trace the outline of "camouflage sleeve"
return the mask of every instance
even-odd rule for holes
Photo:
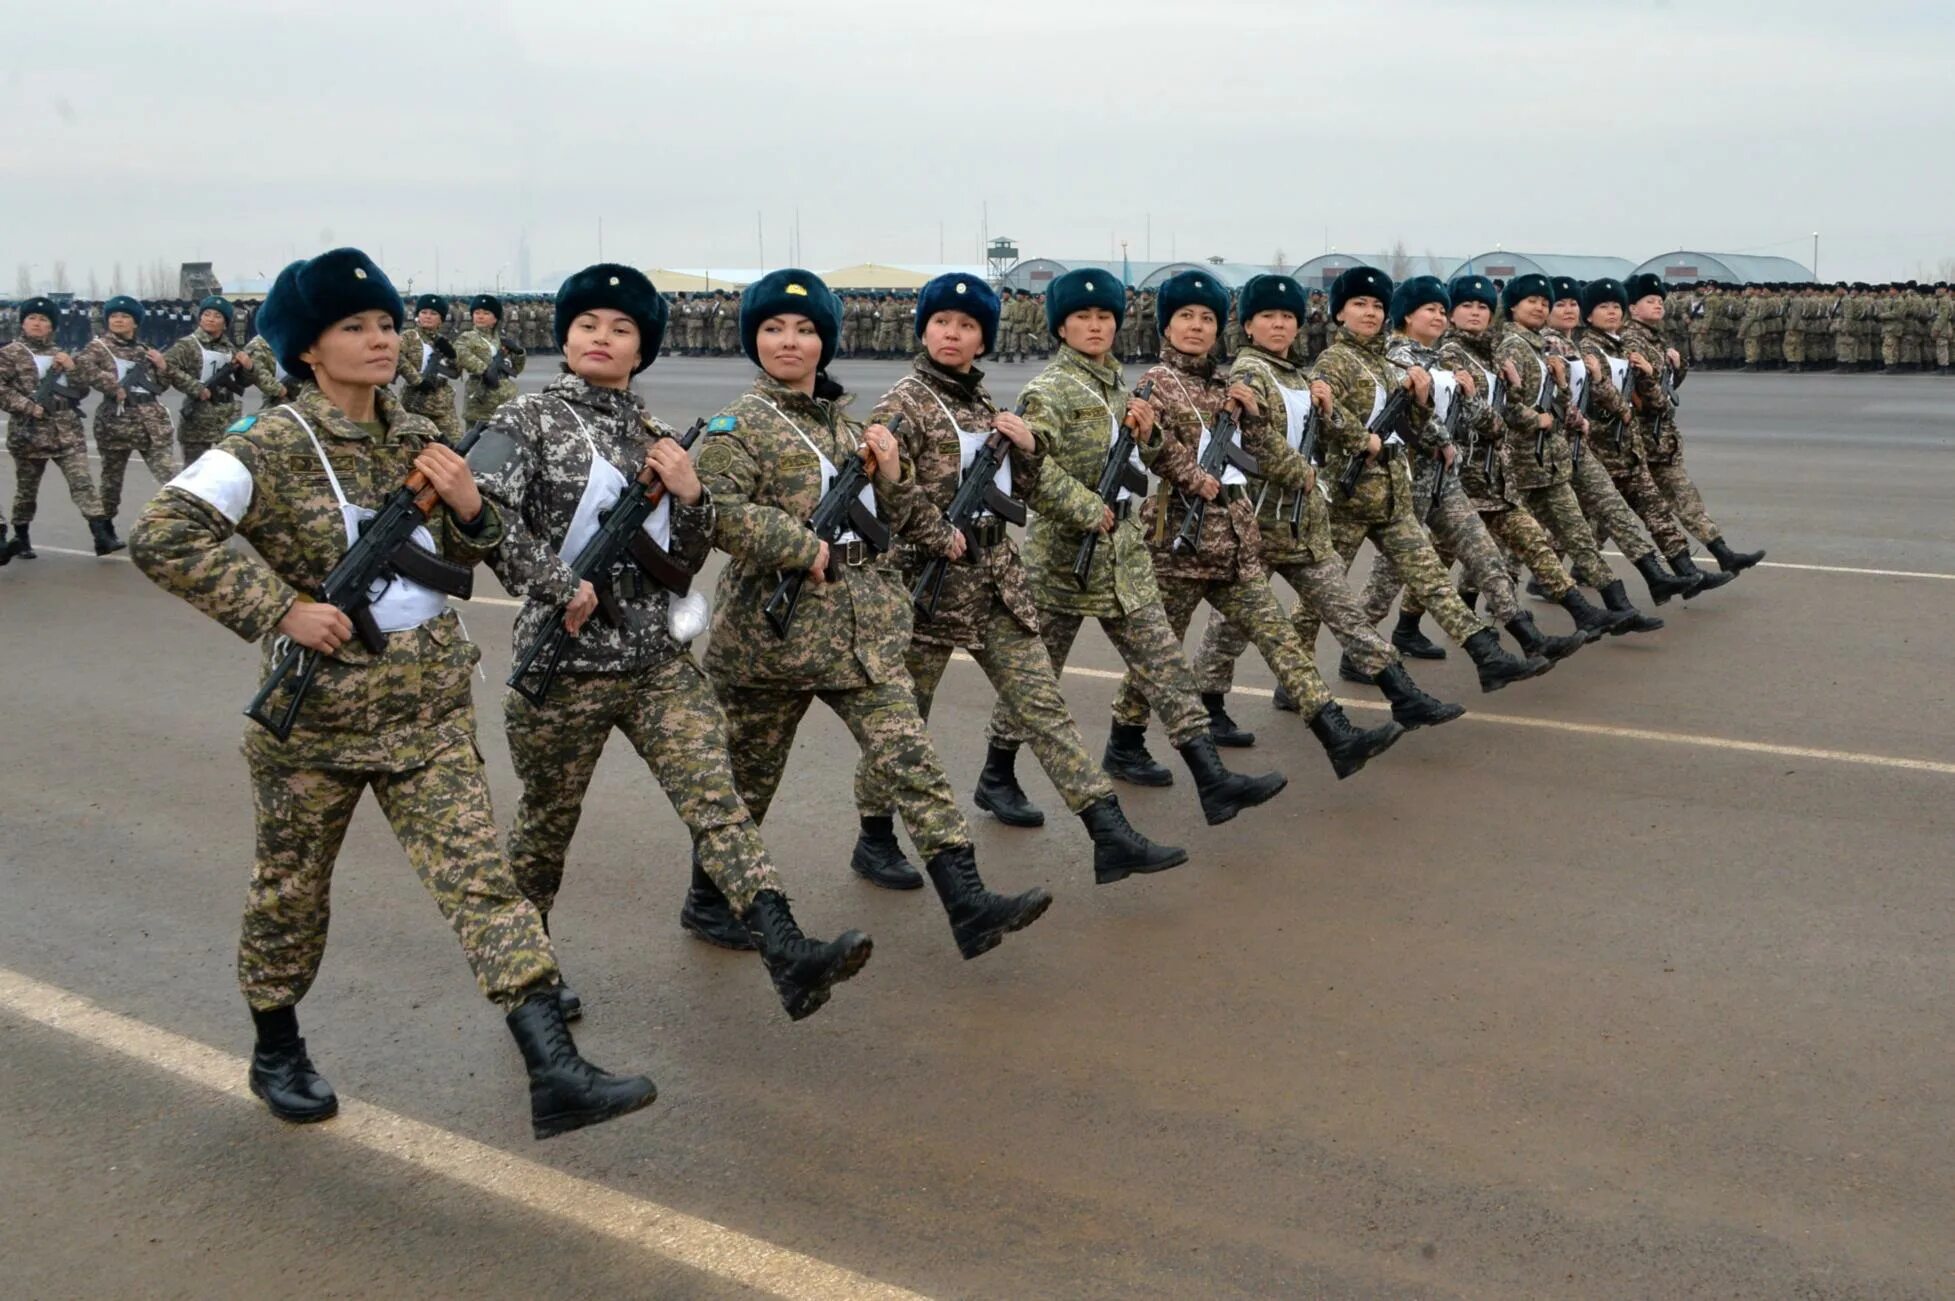
[[[1600,377],[1590,376],[1590,388],[1594,410],[1606,416],[1624,415],[1628,406],[1627,396],[1615,386],[1606,352],[1597,344],[1585,338],[1578,346],[1583,365],[1592,356],[1600,365]]]
[[[1631,365],[1632,396],[1640,399],[1640,411],[1654,422],[1669,412],[1669,403],[1658,378],[1666,361],[1661,348],[1645,335],[1625,336],[1624,347],[1626,356],[1640,357],[1648,363],[1653,373],[1646,374]]]
[[[11,416],[28,417],[33,409],[32,392],[38,381],[31,354],[24,345],[15,342],[0,349],[0,409]]]
[[[252,362],[252,385],[269,401],[278,401],[283,393],[283,386],[278,377],[275,360],[267,345],[253,346],[248,342],[243,350]]]
[[[500,522],[500,542],[487,557],[490,568],[511,594],[553,605],[569,601],[579,586],[570,569],[548,540],[532,531],[521,509],[540,466],[534,451],[534,433],[525,418],[536,410],[531,402],[521,400],[500,407],[488,422],[478,443],[467,459],[487,507],[497,510]]]
[[[1261,414],[1243,423],[1244,446],[1258,462],[1262,478],[1284,489],[1303,487],[1311,467],[1304,457],[1287,444],[1287,412],[1272,375],[1265,366],[1239,358],[1229,373],[1230,383],[1243,383],[1255,394]]]
[[[717,510],[712,496],[703,486],[699,502],[689,506],[671,498],[671,556],[689,570],[697,574],[711,554],[717,525]],[[649,424],[657,438],[677,438],[676,432],[659,421],[650,419]]]
[[[910,401],[904,390],[908,386],[898,383],[871,410],[867,423],[887,425],[899,415],[904,422],[896,437],[901,452],[902,464],[899,482],[891,485],[880,479],[876,481],[878,510],[893,532],[907,542],[933,554],[943,553],[951,544],[952,529],[939,508],[918,480],[917,463],[931,436],[926,422],[929,413]]]
[[[1537,414],[1532,396],[1538,393],[1542,377],[1539,370],[1546,364],[1535,356],[1524,342],[1509,337],[1503,340],[1496,352],[1497,362],[1512,363],[1521,381],[1507,388],[1501,417],[1510,429],[1534,431]]]
[[[1415,451],[1428,455],[1435,454],[1449,442],[1444,426],[1438,421],[1436,407],[1429,403],[1417,406],[1409,423],[1412,435],[1411,444]],[[1443,369],[1435,357],[1430,361],[1407,341],[1400,341],[1387,347],[1387,356],[1398,367],[1406,370],[1417,365],[1431,374],[1434,370]]]
[[[699,476],[715,504],[717,516],[714,542],[737,560],[759,567],[789,570],[810,568],[817,558],[821,544],[807,525],[779,508],[755,500],[761,477],[759,463],[741,431],[712,434],[706,441],[698,461]]]
[[[96,337],[75,355],[75,366],[71,374],[71,382],[79,383],[109,396],[117,386],[117,380],[114,356],[100,339]]]
[[[201,379],[202,353],[188,337],[178,340],[165,350],[165,369],[159,379],[191,398],[195,398],[202,387]]]
[[[229,435],[212,449],[205,472],[222,465],[242,484],[248,475],[251,497],[245,505],[215,503],[173,481],[153,498],[129,535],[131,559],[140,571],[160,588],[179,597],[249,642],[269,635],[300,595],[256,555],[226,544],[234,532],[253,521],[265,488],[265,462],[258,444],[245,436]],[[235,521],[225,509],[239,512]]]
[[[1201,433],[1201,416],[1180,389],[1164,380],[1164,368],[1156,367],[1142,378],[1156,381],[1147,401],[1156,413],[1155,440],[1151,445],[1142,447],[1142,459],[1154,473],[1184,493],[1192,493],[1201,475],[1198,462],[1198,451]]]
[[[1037,481],[1027,501],[1031,508],[1073,530],[1081,532],[1098,526],[1103,517],[1104,505],[1094,488],[1077,480],[1049,454],[1053,437],[1063,427],[1064,413],[1055,410],[1050,398],[1034,384],[1021,395],[1025,420],[1032,432],[1042,462]]]
[[[456,360],[460,369],[470,375],[480,376],[487,368],[492,357],[492,349],[484,337],[474,331],[462,334],[456,341]]]
[[[1360,394],[1366,396],[1361,408],[1368,411],[1374,382],[1369,372],[1341,348],[1331,348],[1320,354],[1309,378],[1324,381],[1332,390],[1332,417],[1321,440],[1328,451],[1333,450],[1347,455],[1358,450],[1367,437],[1364,419],[1356,415]]]
[[[1442,342],[1440,350],[1441,363],[1451,369],[1469,371],[1475,378],[1475,392],[1466,401],[1464,425],[1478,440],[1497,440],[1499,432],[1495,413],[1490,403],[1484,376],[1477,360],[1456,343]]]
[[[403,334],[396,366],[395,378],[403,382],[403,389],[413,388],[418,385],[420,374],[418,350],[419,334],[411,329]]]
[[[527,351],[519,349],[505,349],[510,359],[512,374],[521,374],[525,369],[527,362]]]

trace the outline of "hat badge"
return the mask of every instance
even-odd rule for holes
[[[955,292],[960,295],[967,293],[967,287],[965,282],[960,281],[955,284]]]
[[[797,283],[789,283],[784,287],[784,292],[788,294],[802,296],[807,296],[808,290],[803,286]]]
[[[616,276],[609,277],[609,285],[614,287],[620,285],[620,279]]]
[[[368,278],[364,269],[357,267],[353,269],[354,278],[362,280]]]
[[[1093,281],[1085,281],[1084,288],[1089,291],[1093,290],[1095,287]]]

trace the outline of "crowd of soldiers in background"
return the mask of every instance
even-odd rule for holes
[[[1677,307],[1663,323],[1667,341],[1699,369],[1955,373],[1955,295],[1947,283],[1723,284],[1710,280],[1673,286]],[[840,357],[906,359],[917,350],[915,290],[844,291]],[[738,290],[673,293],[667,355],[731,358],[740,354]],[[1049,360],[1055,345],[1044,325],[1044,295],[1026,290],[1004,290],[996,361]],[[554,352],[552,294],[505,294],[502,331],[529,352]],[[1153,361],[1161,347],[1153,289],[1132,290],[1114,351],[1125,362]],[[187,300],[148,301],[139,339],[144,345],[164,349],[196,328],[197,304]],[[55,342],[74,351],[104,331],[100,304],[76,299],[62,303]],[[1324,350],[1329,331],[1327,298],[1315,290],[1291,354],[1304,365]],[[253,337],[257,302],[240,297],[230,331],[240,347]],[[450,298],[446,335],[458,335],[470,327],[466,294]],[[1219,356],[1232,357],[1246,342],[1233,312],[1216,348]],[[18,304],[0,303],[0,346],[18,337]]]

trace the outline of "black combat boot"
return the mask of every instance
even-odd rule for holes
[[[1691,597],[1702,587],[1703,577],[1693,566],[1688,570],[1677,568],[1673,560],[1671,572],[1666,572],[1658,556],[1652,552],[1632,562],[1645,579],[1654,603],[1659,606],[1666,603],[1674,596]],[[1684,563],[1688,564],[1687,552]]]
[[[1374,675],[1365,672],[1351,656],[1349,652],[1345,651],[1339,655],[1338,674],[1341,680],[1361,685],[1376,685]]]
[[[320,1076],[308,1058],[304,1040],[299,1036],[295,1009],[289,1007],[264,1011],[251,1011],[257,1035],[248,1077],[249,1091],[264,1101],[271,1114],[290,1123],[310,1123],[330,1118],[338,1112],[337,1097],[329,1083]]]
[[[1479,680],[1483,693],[1490,693],[1548,671],[1549,661],[1538,657],[1523,659],[1512,656],[1499,643],[1497,633],[1491,629],[1483,629],[1467,639],[1463,647],[1477,666]]]
[[[1719,538],[1706,545],[1721,569],[1734,575],[1761,562],[1768,553],[1763,549],[1753,552],[1742,553],[1734,552],[1723,538]]]
[[[1376,684],[1391,703],[1393,720],[1408,731],[1425,726],[1434,726],[1455,720],[1466,712],[1461,704],[1441,701],[1425,692],[1414,682],[1402,663],[1395,662],[1386,666],[1376,677]]]
[[[1632,633],[1657,631],[1665,626],[1665,620],[1644,614],[1635,608],[1627,596],[1622,580],[1616,579],[1600,590],[1608,611],[1629,616],[1625,620],[1610,629],[1610,634],[1618,636]]]
[[[1094,845],[1094,871],[1097,884],[1110,884],[1124,879],[1131,874],[1157,872],[1184,864],[1189,857],[1183,848],[1155,844],[1129,824],[1115,796],[1109,795],[1087,806],[1079,815]]]
[[[857,974],[871,957],[872,941],[860,931],[850,929],[833,941],[823,942],[804,937],[790,910],[788,900],[780,891],[760,890],[743,921],[765,963],[783,1006],[792,1021],[805,1019],[827,1002],[833,986]]]
[[[1284,686],[1279,683],[1273,694],[1273,705],[1275,709],[1285,712],[1300,713],[1300,707]]]
[[[1016,747],[1004,746],[993,743],[988,748],[986,762],[981,772],[973,799],[977,807],[991,813],[1001,822],[1009,826],[1030,828],[1044,826],[1044,813],[1030,801],[1015,776]]]
[[[1532,598],[1544,601],[1548,599],[1546,594],[1540,583],[1538,576],[1530,576],[1525,585],[1525,593]]]
[[[11,562],[13,555],[11,543],[7,535],[8,531],[7,526],[4,522],[0,522],[0,568]]]
[[[1469,612],[1475,611],[1481,594],[1477,590],[1469,588],[1461,588],[1458,593]]]
[[[505,1018],[528,1070],[534,1137],[540,1140],[646,1108],[657,1098],[657,1088],[647,1076],[613,1076],[580,1057],[553,988],[532,993]]]
[[[1287,778],[1280,773],[1270,773],[1255,777],[1231,772],[1222,763],[1212,741],[1203,733],[1178,748],[1195,781],[1206,821],[1210,825],[1217,825],[1233,819],[1239,812],[1266,802],[1287,785]]]
[[[1420,630],[1421,614],[1401,612],[1390,640],[1392,645],[1403,655],[1424,660],[1442,660],[1447,657],[1445,649],[1432,641]]]
[[[95,553],[98,557],[108,555],[126,549],[126,543],[115,534],[112,521],[106,517],[88,517],[88,523],[92,538]]]
[[[1579,632],[1592,642],[1600,639],[1604,634],[1612,632],[1633,617],[1633,612],[1628,613],[1598,608],[1589,602],[1579,588],[1571,587],[1558,603],[1570,614]]]
[[[14,539],[8,544],[10,556],[27,560],[38,559],[37,553],[33,550],[30,539],[28,526],[23,525],[16,528]]]
[[[874,885],[891,890],[919,890],[923,883],[922,876],[905,856],[895,834],[892,816],[860,816],[859,835],[850,860],[851,870]]]
[[[1102,762],[1102,769],[1116,779],[1137,785],[1153,787],[1165,787],[1173,784],[1173,774],[1153,758],[1145,745],[1145,726],[1115,723],[1111,727]]]
[[[1310,718],[1310,733],[1324,749],[1324,757],[1330,760],[1331,771],[1342,781],[1393,746],[1407,730],[1397,719],[1363,732],[1353,725],[1343,706],[1332,700]],[[1384,687],[1384,675],[1380,673],[1379,686]]]
[[[580,996],[567,984],[567,980],[562,980],[558,988],[559,1003],[566,1021],[580,1020],[583,1010]],[[547,938],[550,933],[547,911],[539,910],[543,929]]]
[[[1568,657],[1588,643],[1588,637],[1580,631],[1564,636],[1552,636],[1541,633],[1530,612],[1520,611],[1505,626],[1527,655],[1544,658],[1552,664]]]
[[[1204,692],[1200,697],[1209,717],[1209,732],[1216,745],[1223,748],[1249,748],[1255,744],[1255,734],[1239,727],[1225,709],[1225,694],[1218,692]]]
[[[1724,569],[1720,572],[1706,572],[1697,567],[1686,548],[1669,558],[1672,568],[1679,574],[1697,579],[1699,584],[1684,594],[1686,601],[1698,595],[1726,585],[1737,577],[1737,570]]]
[[[941,851],[927,861],[924,868],[940,896],[961,954],[967,961],[995,948],[1006,934],[1028,927],[1045,912],[1053,899],[1049,892],[1038,887],[1014,896],[999,895],[986,889],[976,869],[974,849],[967,844]]]
[[[681,929],[710,944],[732,950],[749,951],[754,948],[753,940],[745,928],[734,915],[725,896],[703,869],[695,849],[692,861],[692,880],[680,914]]]

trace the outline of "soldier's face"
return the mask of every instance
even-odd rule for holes
[[[1438,303],[1426,303],[1410,312],[1406,317],[1403,328],[1408,336],[1423,344],[1433,344],[1444,334],[1447,322],[1445,307]]]
[[[1113,312],[1103,307],[1089,307],[1072,312],[1061,323],[1059,333],[1061,341],[1086,356],[1094,358],[1102,357],[1110,351],[1119,324]]]
[[[443,317],[439,312],[433,309],[424,309],[416,313],[416,323],[423,331],[434,332],[438,331],[443,323]]]
[[[1296,337],[1298,324],[1293,312],[1265,309],[1254,314],[1245,325],[1245,331],[1254,344],[1265,351],[1279,355],[1287,352]]]
[[[206,309],[199,314],[199,327],[207,335],[216,335],[226,330],[226,322],[224,316],[215,309]]]
[[[1513,306],[1510,310],[1510,316],[1515,323],[1527,329],[1538,329],[1547,322],[1549,315],[1549,303],[1545,297],[1538,295],[1531,295]]]
[[[760,324],[756,336],[756,350],[762,370],[782,384],[794,385],[811,380],[818,368],[822,348],[820,336],[812,319],[796,314],[787,314],[768,318]]]
[[[49,339],[53,333],[53,321],[48,317],[38,312],[22,318],[21,326],[22,332],[29,340],[40,342]]]
[[[1338,318],[1341,324],[1359,338],[1367,339],[1376,337],[1382,329],[1385,315],[1385,304],[1375,297],[1365,295],[1352,298],[1346,303]]]
[[[1454,326],[1466,332],[1476,334],[1485,330],[1491,321],[1491,308],[1483,302],[1475,300],[1463,302],[1453,308],[1450,319]]]
[[[983,351],[982,327],[979,321],[964,312],[947,310],[933,313],[925,323],[923,338],[927,353],[934,362],[954,371],[968,370]]]
[[[1191,304],[1178,309],[1169,320],[1166,333],[1170,345],[1183,354],[1202,356],[1211,351],[1216,338],[1218,323],[1214,311],[1209,307]]]
[[[299,358],[327,381],[349,386],[385,385],[393,378],[399,350],[399,336],[391,316],[384,311],[373,309],[344,318],[330,326]]]
[[[486,309],[474,309],[471,313],[471,321],[476,328],[483,330],[493,329],[498,323],[498,317],[492,312]]]
[[[641,356],[642,340],[636,321],[623,312],[607,308],[597,308],[578,315],[571,323],[564,342],[565,363],[572,372],[596,387],[621,388],[627,386]]]
[[[1598,305],[1589,315],[1589,323],[1594,327],[1609,333],[1615,333],[1620,329],[1623,319],[1623,307],[1615,301],[1606,301]]]
[[[125,339],[133,337],[136,330],[136,320],[132,314],[118,311],[109,315],[106,321],[107,327],[112,334]]]
[[[1547,322],[1557,329],[1565,332],[1574,328],[1580,323],[1580,308],[1579,301],[1574,299],[1559,299],[1552,305]]]
[[[1631,305],[1631,316],[1637,321],[1649,324],[1658,324],[1665,318],[1664,297],[1652,294],[1637,300]]]

